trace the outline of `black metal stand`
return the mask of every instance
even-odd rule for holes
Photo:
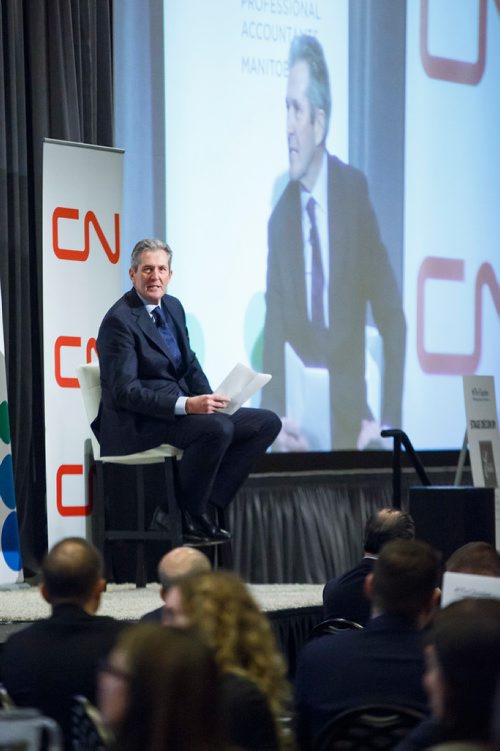
[[[403,445],[418,475],[422,485],[429,486],[431,482],[406,433],[399,429],[386,429],[381,431],[381,437],[393,437],[393,507],[401,509],[401,445]]]

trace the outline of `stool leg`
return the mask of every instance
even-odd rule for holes
[[[137,503],[137,531],[141,533],[145,532],[145,483],[143,465],[136,465],[136,476],[137,480],[136,485],[137,495],[136,499]],[[147,583],[147,576],[144,545],[144,540],[138,540],[136,543],[136,587],[141,588],[145,587]]]
[[[147,576],[145,556],[145,545],[144,541],[138,541],[136,549],[136,588],[142,588],[146,587],[147,581]]]
[[[182,530],[181,513],[177,501],[174,479],[174,464],[177,460],[172,457],[166,457],[164,463],[164,475],[166,496],[168,504],[170,528],[170,533],[171,543],[173,548],[182,546],[183,542],[182,537]]]
[[[95,481],[95,495],[92,513],[91,524],[92,542],[103,555],[104,551],[105,525],[105,505],[104,482],[104,471],[102,462],[96,460],[95,465],[96,472]]]
[[[229,541],[217,547],[216,560],[217,558],[217,565],[225,569],[232,570],[234,565],[232,549],[232,543],[229,539]],[[223,508],[217,508],[216,517],[218,526],[222,528],[226,528],[225,513]]]

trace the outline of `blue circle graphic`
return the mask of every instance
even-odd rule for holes
[[[22,565],[21,560],[18,529],[17,513],[13,510],[7,517],[4,523],[1,534],[1,552],[6,563],[9,568],[14,571],[20,571]]]
[[[13,476],[13,471],[12,458],[11,454],[7,454],[0,465],[0,495],[8,508],[14,510],[16,505],[15,500],[15,494]]]

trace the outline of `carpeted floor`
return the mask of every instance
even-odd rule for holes
[[[103,596],[99,614],[108,615],[124,620],[138,620],[143,614],[160,606],[159,584],[148,584],[146,588],[137,589],[134,584],[109,584]],[[295,609],[321,605],[323,585],[305,584],[263,584],[259,585],[249,585],[254,596],[264,611],[270,612],[289,609]],[[2,589],[0,593],[0,624],[24,623],[46,617],[50,612],[50,608],[43,599],[37,587],[22,585],[16,588]]]

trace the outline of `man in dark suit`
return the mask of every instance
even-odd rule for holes
[[[263,368],[273,374],[273,380],[263,394],[263,404],[286,416],[286,393],[285,343],[289,344],[304,366],[324,368],[329,377],[331,448],[362,449],[379,441],[381,424],[400,426],[406,328],[398,286],[379,232],[377,221],[369,197],[366,179],[361,172],[327,153],[325,143],[330,119],[331,101],[328,70],[321,45],[314,37],[304,35],[294,38],[290,51],[286,105],[290,180],[272,213],[268,227],[268,256]],[[365,327],[368,302],[370,303],[374,321],[383,339],[383,393],[380,424],[376,422],[368,406],[365,379]],[[287,416],[276,447],[282,451],[324,447],[312,445],[301,425],[294,424]]]
[[[226,507],[246,478],[256,458],[263,454],[279,432],[281,425],[279,418],[269,410],[242,408],[230,415],[221,412],[229,404],[226,395],[213,393],[207,378],[190,346],[184,309],[178,299],[166,293],[172,274],[171,262],[172,252],[167,244],[155,239],[145,239],[137,243],[132,253],[129,275],[134,287],[112,306],[102,321],[97,338],[97,347],[100,364],[102,395],[99,413],[93,425],[103,455],[117,455],[143,451],[167,442],[184,451],[178,466],[178,495],[183,513],[184,539],[191,541],[225,540],[230,534],[217,526],[207,513],[209,504],[222,508]],[[153,528],[161,529],[167,525],[165,514],[160,506],[154,513]]]
[[[164,601],[169,590],[173,586],[182,579],[202,573],[209,572],[212,567],[209,559],[202,551],[195,547],[183,546],[171,550],[162,557],[158,565],[158,578],[161,586],[160,591],[160,597]],[[161,622],[164,611],[164,605],[152,611],[147,612],[141,617],[141,621],[152,621]]]
[[[407,513],[397,509],[386,507],[379,510],[370,516],[365,526],[364,539],[364,556],[357,566],[338,577],[330,580],[326,583],[323,592],[324,618],[342,618],[353,621],[364,626],[370,618],[371,603],[365,591],[365,577],[372,572],[377,558],[383,546],[388,542],[395,539],[412,540],[415,536],[415,527],[412,517]]]
[[[102,556],[91,544],[80,538],[67,538],[54,546],[46,556],[42,564],[41,594],[52,607],[51,617],[36,622],[26,628],[11,635],[5,643],[0,662],[0,678],[16,705],[37,708],[58,722],[64,734],[66,747],[71,749],[71,709],[74,695],[82,694],[95,703],[95,688],[98,665],[112,649],[119,633],[125,624],[109,617],[95,615],[107,583],[102,577]]]
[[[422,683],[424,669],[423,630],[431,619],[439,594],[438,586],[441,570],[439,554],[426,543],[415,540],[394,540],[384,546],[372,572],[366,579],[367,590],[372,602],[373,616],[364,629],[344,631],[319,637],[309,642],[300,655],[296,679],[296,704],[301,748],[310,749],[327,723],[344,710],[371,703],[397,704],[412,707],[423,712],[427,711],[427,701]]]

